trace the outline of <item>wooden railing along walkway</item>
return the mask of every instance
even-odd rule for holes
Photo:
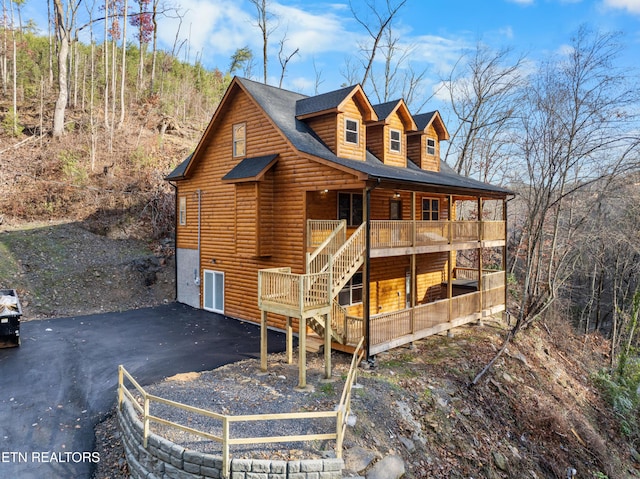
[[[333,411],[298,412],[271,414],[240,415],[236,416],[221,414],[169,400],[147,393],[121,364],[118,369],[118,407],[122,408],[123,402],[128,400],[141,417],[143,428],[143,447],[147,448],[151,422],[178,429],[221,444],[224,477],[228,479],[230,471],[230,446],[267,443],[300,442],[319,440],[336,440],[335,451],[337,458],[342,457],[342,448],[351,407],[351,399],[352,389],[357,379],[357,367],[364,357],[363,340],[361,340],[355,350],[345,382],[339,404]],[[267,436],[232,438],[230,425],[234,423],[265,421],[283,421],[301,419],[320,419],[323,418],[333,418],[337,421],[335,431],[316,434],[307,434],[284,436]],[[153,404],[161,404],[208,417],[221,422],[222,436],[203,431],[156,416],[150,413]],[[142,405],[126,385],[125,380],[138,392]]]

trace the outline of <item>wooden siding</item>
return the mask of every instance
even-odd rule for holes
[[[254,182],[249,183],[235,184],[235,211],[236,215],[235,228],[236,239],[235,244],[238,255],[244,257],[252,257],[257,255],[257,232],[258,184]]]
[[[438,135],[433,125],[429,125],[424,133],[407,135],[407,157],[422,169],[429,171],[440,171],[440,143],[438,139]],[[427,155],[427,138],[435,140],[435,155]]]
[[[330,113],[318,117],[314,117],[305,121],[308,125],[329,148],[333,153],[337,155],[337,145],[340,138],[344,139],[344,132],[342,137],[338,137],[339,129],[337,123],[337,117],[336,113]],[[344,125],[342,127],[344,130]]]
[[[329,167],[321,163],[299,157],[260,109],[243,92],[229,99],[210,138],[210,143],[199,151],[203,156],[195,166],[189,179],[177,182],[178,194],[187,196],[187,226],[178,225],[178,247],[197,249],[197,190],[201,191],[201,268],[225,272],[225,315],[259,322],[260,314],[257,304],[257,270],[288,265],[296,273],[304,273],[305,237],[307,195],[319,195],[322,189],[342,189],[347,185],[365,187],[353,175]],[[246,121],[247,158],[279,153],[278,161],[260,182],[224,184],[220,179],[243,159],[232,157],[232,125],[242,120]],[[285,318],[269,315],[270,326],[285,328]],[[334,199],[329,201],[331,217],[335,217],[337,210]]]
[[[343,111],[337,115],[337,147],[336,152],[337,156],[345,158],[364,161],[366,158],[367,132],[364,121],[363,114],[352,97],[344,106]],[[345,118],[359,120],[359,141],[358,145],[347,143],[345,140]]]

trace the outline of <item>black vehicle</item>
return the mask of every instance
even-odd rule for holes
[[[20,345],[20,320],[22,313],[20,302],[15,290],[11,289],[0,289],[0,347],[14,347]]]

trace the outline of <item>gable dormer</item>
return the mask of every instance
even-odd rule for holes
[[[363,161],[366,159],[367,131],[364,124],[378,120],[375,112],[360,85],[355,85],[324,94],[302,99],[296,102],[296,119],[304,121],[325,144],[339,157]]]
[[[409,133],[407,137],[407,155],[410,160],[423,170],[434,171],[440,171],[440,142],[449,139],[449,134],[438,111],[428,112],[430,113],[418,114],[413,117],[417,127],[415,131]]]
[[[416,129],[417,127],[403,99],[389,102],[373,106],[379,121],[367,125],[367,147],[375,156],[386,164],[393,166],[406,167],[407,150],[406,133]]]

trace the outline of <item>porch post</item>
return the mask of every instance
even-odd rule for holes
[[[453,207],[453,195],[448,195],[448,216],[449,226],[448,230],[449,242],[448,275],[447,291],[448,303],[448,321],[451,322],[453,318],[453,306],[452,302],[453,280],[453,259],[454,255],[453,246],[453,227],[452,223]]]
[[[331,353],[332,351],[331,344],[332,332],[331,317],[331,313],[327,313],[325,316],[325,327],[324,350],[325,374],[325,379],[330,379],[332,375]]]
[[[364,332],[366,348],[365,351],[365,356],[368,360],[370,357],[370,274],[370,236],[371,232],[370,217],[370,198],[371,194],[370,189],[365,187],[364,215],[365,223],[365,255],[363,267],[363,312]]]
[[[416,231],[416,192],[413,190],[412,195],[411,213],[412,221],[412,253],[410,261],[410,296],[411,294],[410,303],[410,309],[411,333],[415,333],[415,310],[417,290],[416,263],[416,256],[415,252],[417,232]]]
[[[293,364],[293,334],[292,317],[287,316],[286,325],[286,348],[287,364]]]
[[[301,315],[299,326],[299,383],[297,387],[300,389],[305,389],[306,387],[306,321],[306,317],[303,315]]]
[[[261,353],[261,371],[266,373],[268,368],[267,363],[267,311],[263,310],[261,312],[261,345],[260,349]],[[289,346],[288,337],[287,339],[287,349]]]
[[[483,212],[483,204],[482,197],[478,196],[477,200],[479,233],[478,254],[478,290],[480,321],[481,324],[484,310],[483,279],[483,247],[484,235]]]
[[[503,253],[503,257],[502,264],[503,262],[504,282],[504,303],[505,311],[508,312],[507,307],[508,292],[507,275],[507,256],[508,252],[507,247],[507,206],[508,204],[505,196],[503,199],[503,213],[504,231],[503,236],[504,240]]]

